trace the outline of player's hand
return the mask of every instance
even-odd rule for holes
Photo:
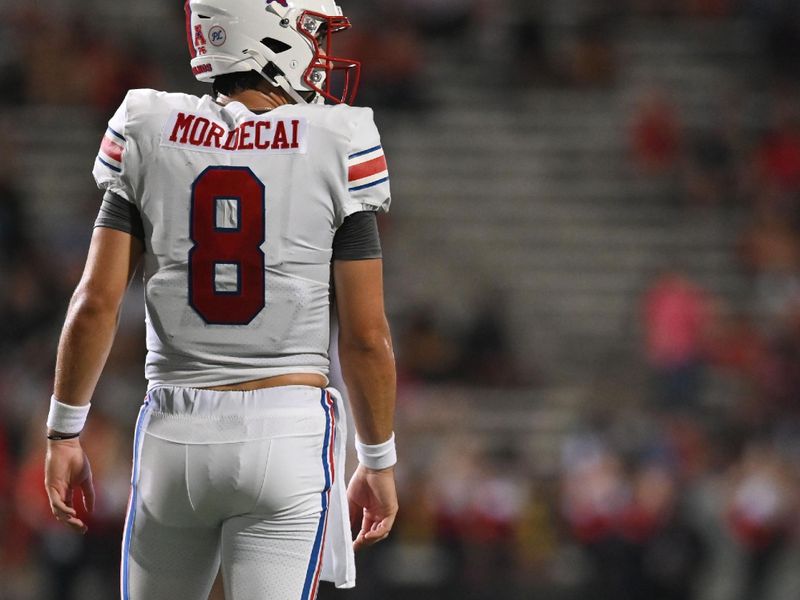
[[[73,506],[73,494],[76,489],[80,489],[84,507],[88,513],[93,510],[95,497],[90,464],[77,438],[68,440],[54,441],[48,440],[45,464],[45,486],[52,512],[57,519],[76,531],[83,534],[88,530],[85,523],[77,517],[77,512]]]
[[[398,509],[398,503],[394,477],[394,468],[377,471],[369,469],[359,465],[349,483],[347,492],[351,523],[354,528],[361,518],[361,528],[353,544],[355,550],[372,545],[386,538],[391,531]]]

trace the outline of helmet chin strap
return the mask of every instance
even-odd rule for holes
[[[300,95],[290,84],[281,70],[277,67],[276,63],[267,59],[265,64],[256,53],[250,52],[251,58],[255,60],[258,64],[263,65],[257,71],[270,85],[281,88],[296,104],[308,104],[309,102]],[[271,51],[265,49],[265,54],[271,54]]]
[[[302,96],[298,91],[294,89],[285,77],[281,74],[275,74],[274,77],[269,77],[263,70],[258,72],[269,84],[282,90],[293,100],[298,104],[320,104],[325,102],[320,95],[315,93],[313,99],[310,101]]]
[[[302,97],[290,84],[286,78],[282,75],[275,75],[275,83],[294,100],[299,104],[308,104],[309,102]]]

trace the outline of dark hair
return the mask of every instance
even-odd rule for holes
[[[215,77],[212,84],[214,93],[228,96],[250,89],[257,89],[262,86],[267,80],[256,71],[252,70],[250,71],[225,74]]]

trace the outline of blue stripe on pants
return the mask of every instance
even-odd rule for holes
[[[135,516],[136,514],[137,491],[139,476],[139,469],[141,445],[141,440],[144,427],[145,419],[149,412],[149,401],[145,401],[144,405],[140,411],[137,421],[134,434],[134,445],[130,505],[123,538],[122,551],[121,582],[121,594],[123,600],[129,600],[129,591],[128,574],[129,568],[128,559]]]
[[[311,595],[318,565],[321,560],[321,550],[328,507],[328,496],[331,485],[331,473],[328,459],[330,450],[332,417],[331,413],[332,407],[327,401],[327,393],[323,389],[321,397],[321,404],[326,414],[326,425],[322,451],[322,463],[325,480],[325,488],[321,494],[321,512],[310,560],[302,593],[301,600],[312,600]]]

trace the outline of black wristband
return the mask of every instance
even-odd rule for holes
[[[70,434],[63,434],[57,433],[51,434],[47,434],[47,439],[54,441],[60,441],[72,439],[79,437],[81,432]]]

